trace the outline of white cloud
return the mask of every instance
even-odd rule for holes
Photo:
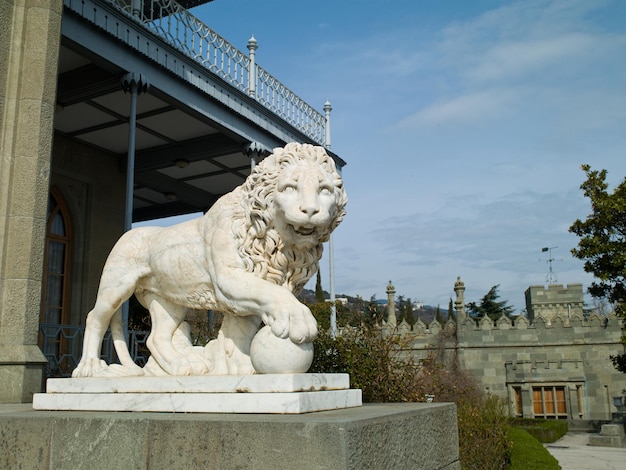
[[[605,41],[601,38],[597,38],[589,34],[572,33],[556,37],[537,40],[529,39],[521,41],[494,43],[483,54],[477,55],[462,73],[467,77],[477,83],[489,81],[498,82],[505,80],[514,82],[524,80],[530,75],[536,77],[537,72],[558,70],[560,75],[569,73],[573,62],[576,68],[583,66],[589,54],[598,49],[602,48]]]
[[[600,127],[625,116],[626,90],[623,85],[626,75],[626,63],[618,58],[626,56],[626,33],[599,30],[587,24],[586,15],[601,7],[603,2],[565,1],[523,1],[514,3],[485,13],[475,18],[446,27],[436,48],[439,61],[425,72],[438,76],[439,88],[434,88],[429,102],[416,103],[420,107],[399,122],[399,129],[404,130],[432,126],[454,125],[456,129],[465,124],[474,126],[504,118],[509,119],[518,114],[532,116],[531,124],[543,120],[551,126],[567,127],[569,123],[582,124],[581,120],[588,117],[587,128]]]
[[[455,123],[482,124],[510,115],[515,106],[522,98],[522,94],[513,90],[498,89],[472,92],[446,100],[442,100],[420,110],[411,116],[407,117],[398,124],[398,128],[402,130],[415,127],[428,126]]]

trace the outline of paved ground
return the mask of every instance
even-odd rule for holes
[[[589,433],[578,433],[570,432],[556,442],[549,444],[545,444],[547,449],[558,461],[563,470],[622,470],[626,469],[626,448],[619,448],[592,446],[588,446],[589,438]]]

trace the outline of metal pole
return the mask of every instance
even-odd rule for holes
[[[139,94],[148,90],[149,86],[146,77],[138,73],[128,73],[121,78],[121,86],[124,92],[130,92],[131,96],[129,119],[128,149],[126,183],[126,192],[124,230],[126,232],[132,228],[133,201],[134,187],[135,158],[136,132],[137,98]],[[128,300],[122,307],[122,325],[125,337],[128,338],[129,306]]]
[[[136,131],[137,90],[137,85],[131,85],[131,96],[130,107],[129,126],[128,149],[126,184],[125,217],[124,230],[126,231],[130,230],[132,226],[132,222],[134,183],[135,159]]]
[[[330,302],[331,306],[330,321],[330,333],[332,338],[336,338],[337,334],[336,311],[335,284],[334,271],[334,256],[333,237],[331,232],[328,243],[329,251],[329,267],[330,289]],[[324,108],[326,120],[325,121],[325,148],[330,150],[331,144],[330,121],[330,114],[332,110],[331,102],[326,101]]]

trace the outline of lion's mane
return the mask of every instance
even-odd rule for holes
[[[233,228],[238,242],[238,251],[246,270],[275,284],[284,286],[295,294],[299,293],[309,279],[317,272],[319,260],[323,250],[322,243],[328,240],[331,232],[339,225],[345,214],[347,199],[341,178],[337,171],[333,160],[327,154],[323,148],[307,144],[289,143],[283,148],[274,148],[274,153],[255,166],[250,175],[240,188],[240,201],[242,212]],[[303,163],[308,162],[321,166],[331,177],[334,183],[337,206],[337,212],[330,224],[321,230],[318,242],[314,247],[304,250],[300,248],[287,246],[273,225],[274,213],[274,197],[277,181],[283,169],[289,166]]]

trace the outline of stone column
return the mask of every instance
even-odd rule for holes
[[[392,328],[395,328],[397,325],[397,321],[395,309],[395,288],[390,280],[386,290],[388,298],[388,316],[387,325]]]
[[[522,402],[523,418],[534,418],[534,410],[532,389],[530,385],[524,384],[522,387]]]
[[[249,96],[254,98],[256,95],[256,72],[255,53],[258,48],[258,44],[256,40],[252,34],[250,39],[248,40],[247,47],[249,51],[249,58],[250,58],[248,74],[248,90]]]
[[[454,308],[456,312],[457,318],[457,322],[459,323],[465,320],[466,317],[464,300],[464,296],[465,286],[459,275],[454,285],[454,290],[456,295],[456,299],[454,303]]]
[[[41,390],[46,359],[37,346],[39,325],[42,275],[49,187],[50,167],[62,9],[62,0],[11,0],[0,3],[0,65],[0,128],[0,403],[15,403],[32,401],[32,394]]]

